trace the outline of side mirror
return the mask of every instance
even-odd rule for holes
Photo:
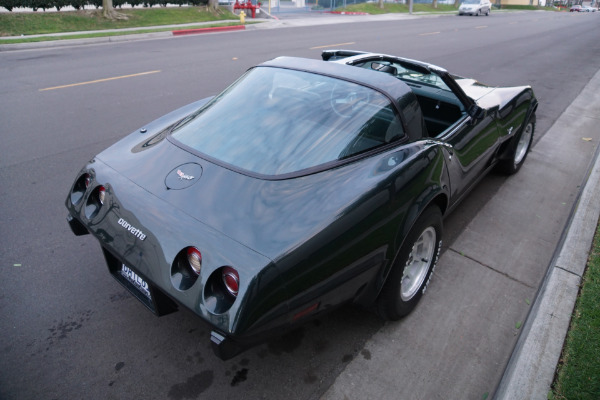
[[[485,115],[485,110],[481,108],[475,104],[473,104],[468,108],[467,113],[475,120],[480,119],[484,117]]]

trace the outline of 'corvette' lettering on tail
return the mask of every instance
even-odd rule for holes
[[[122,218],[119,218],[118,223],[120,225],[130,232],[132,234],[141,240],[145,240],[146,236],[141,230],[132,226],[132,225]]]

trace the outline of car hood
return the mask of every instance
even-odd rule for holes
[[[510,101],[526,90],[530,89],[530,86],[508,87],[493,87],[482,84],[473,79],[461,78],[457,78],[456,81],[461,88],[469,98],[473,99],[480,107],[487,109],[498,107],[501,109],[505,107]]]
[[[375,157],[339,168],[305,176],[282,180],[261,179],[240,173],[204,159],[182,148],[172,139],[167,139],[172,122],[167,120],[149,127],[147,132],[134,132],[95,157],[148,193],[163,200],[175,208],[274,261],[283,256],[333,223],[348,211],[347,207],[376,186],[380,179],[377,172],[385,173],[385,168],[381,169],[382,158]]]

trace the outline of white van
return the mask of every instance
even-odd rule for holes
[[[467,14],[472,15],[476,15],[476,16],[480,15],[485,14],[486,16],[490,14],[491,10],[491,5],[490,0],[464,0],[461,4],[459,8],[459,15]]]

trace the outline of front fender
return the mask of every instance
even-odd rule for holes
[[[529,88],[520,96],[515,99],[515,110],[526,107],[525,117],[523,118],[523,122],[516,131],[501,138],[503,141],[499,149],[497,158],[500,160],[504,160],[511,157],[518,142],[518,140],[516,140],[521,134],[530,120],[535,117],[535,113],[538,106],[538,102],[534,95],[532,90]],[[499,123],[499,131],[504,132],[506,127]]]

